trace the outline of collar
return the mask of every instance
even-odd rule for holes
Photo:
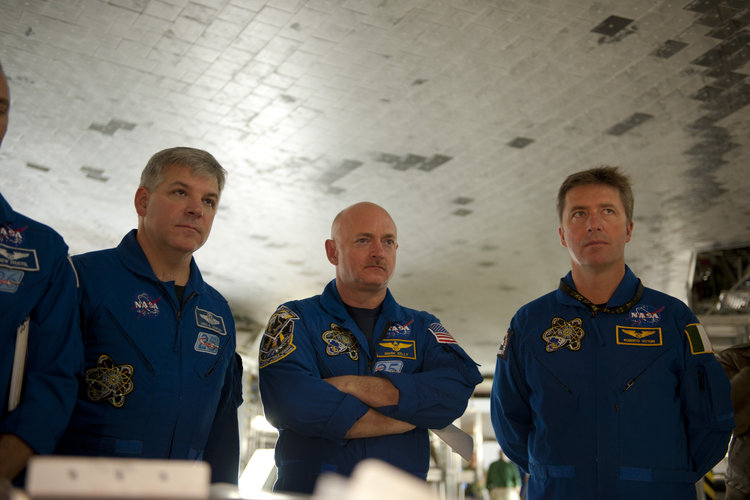
[[[134,273],[157,283],[162,283],[155,275],[147,258],[136,238],[137,229],[133,229],[123,237],[120,243],[116,248],[116,253],[125,267]],[[201,275],[194,258],[191,258],[189,279],[185,286],[185,292],[187,296],[192,291],[198,293],[203,293],[204,289],[204,283]]]
[[[573,282],[571,272],[561,279],[557,293],[558,299],[566,303],[576,302],[582,304],[586,307],[594,314],[601,312],[609,314],[621,314],[628,311],[639,302],[643,295],[645,289],[640,280],[632,272],[627,265],[625,275],[610,299],[605,306],[593,304],[589,299],[578,293]]]
[[[0,224],[9,224],[14,221],[16,217],[16,213],[10,205],[2,195],[0,192]]]
[[[326,286],[321,296],[321,304],[326,311],[334,316],[337,320],[342,321],[349,320],[350,317],[336,287],[336,280],[332,279]],[[386,318],[390,321],[398,321],[406,318],[402,309],[393,297],[389,289],[387,289],[385,298],[381,304],[382,307],[380,316]]]

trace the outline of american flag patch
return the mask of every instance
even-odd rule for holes
[[[427,329],[435,336],[436,340],[440,343],[444,343],[457,344],[455,340],[447,330],[439,323],[432,323]]]

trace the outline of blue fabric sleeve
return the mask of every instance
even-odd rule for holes
[[[0,432],[15,434],[28,444],[36,453],[43,454],[51,453],[67,425],[75,403],[78,390],[78,375],[83,371],[83,350],[78,311],[76,277],[63,245],[57,248],[51,263],[52,269],[46,290],[30,314],[28,350],[21,399],[18,407],[7,415],[0,425]]]
[[[520,351],[517,330],[519,326],[516,318],[514,318],[500,354],[498,355],[491,393],[491,419],[496,437],[504,453],[527,473],[529,469],[528,442],[529,434],[532,428],[532,412],[529,403],[529,393],[519,362]]]
[[[304,436],[343,441],[347,432],[370,408],[353,396],[345,394],[324,380],[317,366],[317,355],[307,336],[304,321],[295,318],[290,343],[291,352],[262,367],[259,374],[259,387],[266,417],[272,425],[280,429],[290,429],[299,434]]]
[[[412,424],[422,428],[444,428],[462,415],[475,386],[483,379],[474,361],[456,343],[439,343],[430,332],[424,332],[425,345],[421,370],[413,373],[398,373],[380,372],[376,374],[390,380],[399,391],[399,405],[377,408],[383,414]]]

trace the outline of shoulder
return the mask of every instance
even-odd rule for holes
[[[554,311],[556,306],[560,306],[556,298],[557,291],[551,291],[521,306],[516,312],[513,319],[520,322],[525,322],[538,316],[543,313]]]
[[[110,248],[111,249],[99,250],[85,253],[72,256],[71,259],[78,272],[88,269],[98,269],[111,267],[119,264],[115,250],[116,249]]]

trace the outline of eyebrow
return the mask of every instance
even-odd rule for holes
[[[195,189],[194,187],[182,181],[178,180],[172,182],[169,186],[170,189],[176,187],[182,187],[190,190],[191,189]],[[218,193],[212,192],[209,192],[203,196],[206,197],[210,197],[214,198],[218,200],[220,198],[219,197]]]

